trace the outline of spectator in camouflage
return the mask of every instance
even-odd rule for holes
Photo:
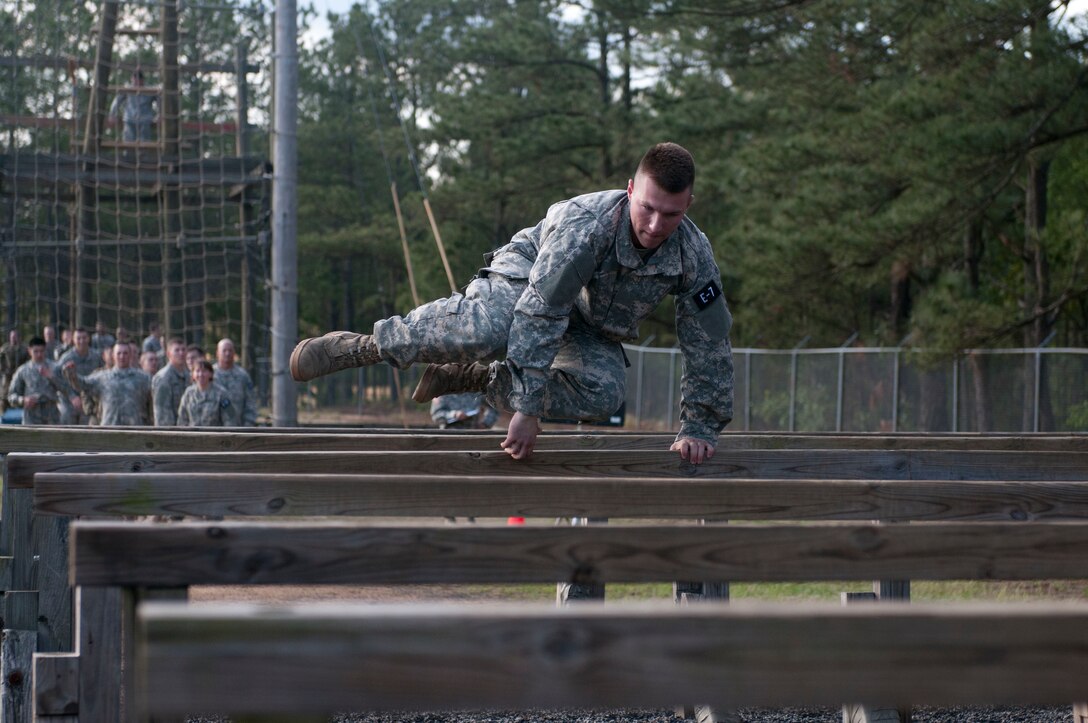
[[[154,426],[173,426],[177,424],[177,416],[182,396],[190,384],[191,372],[186,359],[186,346],[182,339],[174,337],[167,342],[166,349],[168,364],[154,375],[152,386],[154,409]]]
[[[225,389],[213,381],[215,374],[213,365],[208,360],[200,360],[194,366],[192,373],[193,384],[186,389],[181,399],[178,412],[178,426],[200,427],[205,426],[240,426],[236,409]]]
[[[10,385],[8,397],[9,405],[23,408],[22,425],[54,425],[60,423],[58,400],[63,394],[64,387],[57,379],[55,363],[46,358],[47,343],[40,337],[33,337],[28,344],[29,360],[17,369]]]
[[[231,339],[225,338],[218,342],[216,352],[216,363],[214,367],[216,383],[224,389],[240,415],[239,426],[255,426],[258,413],[256,389],[247,371],[236,364],[235,345]]]
[[[87,376],[104,366],[103,356],[94,352],[90,343],[91,338],[89,332],[80,326],[73,332],[73,347],[63,354],[58,361],[58,367],[62,369],[71,361],[78,375]],[[80,394],[66,383],[66,389],[61,401],[61,418],[63,424],[85,425],[89,423],[89,413]]]
[[[72,388],[81,391],[86,390],[99,399],[98,417],[102,426],[138,426],[149,425],[152,419],[151,378],[141,370],[133,365],[133,347],[126,341],[115,343],[113,352],[114,368],[101,373],[82,376],[75,371],[75,365],[70,363],[64,367],[64,373]]]

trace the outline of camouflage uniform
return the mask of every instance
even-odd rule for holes
[[[625,359],[620,342],[636,340],[638,326],[668,293],[676,297],[676,328],[686,368],[681,382],[680,436],[715,441],[732,416],[733,368],[729,335],[731,317],[720,289],[720,274],[707,237],[687,218],[654,253],[641,254],[633,244],[628,195],[623,190],[589,194],[553,205],[538,226],[520,231],[507,245],[495,251],[489,266],[462,293],[421,306],[406,316],[376,322],[373,336],[383,360],[402,369],[413,363],[469,362],[507,356],[491,364],[487,400],[494,407],[538,417],[597,419],[609,417],[624,401]]]
[[[9,406],[7,402],[10,385],[18,368],[30,359],[26,345],[5,343],[0,348],[0,413]]]
[[[211,426],[240,426],[236,407],[232,402],[227,391],[217,383],[213,382],[204,392],[195,384],[188,387],[182,396],[177,414],[177,425],[194,427]]]
[[[240,415],[239,426],[256,426],[257,410],[256,390],[248,373],[241,367],[236,364],[229,370],[221,369],[217,363],[214,367],[214,382],[222,387],[227,393],[232,403]]]
[[[77,389],[98,397],[97,413],[102,426],[134,426],[149,425],[152,419],[151,380],[147,374],[138,368],[129,367],[124,369],[115,368],[86,376],[68,374],[68,381]]]
[[[432,400],[430,411],[433,421],[442,428],[452,427],[471,428],[491,428],[497,420],[498,412],[487,404],[482,394],[475,392],[464,393],[443,395]],[[469,416],[462,420],[458,420],[458,412],[463,412]]]
[[[58,362],[58,367],[63,368],[70,361],[74,363],[77,374],[84,376],[91,374],[102,367],[104,363],[100,354],[96,354],[93,350],[89,350],[86,356],[80,356],[74,347],[63,354]],[[89,416],[91,411],[85,404],[82,412],[77,412],[69,401],[69,397],[76,395],[76,391],[66,384],[64,393],[60,401],[60,408],[62,423],[85,425],[89,423]]]
[[[152,386],[154,405],[154,426],[173,426],[178,424],[178,411],[183,395],[191,382],[188,374],[179,372],[171,365],[167,365],[156,373],[152,381]]]
[[[26,362],[16,370],[9,389],[8,400],[12,407],[23,407],[22,425],[53,425],[60,424],[60,415],[58,407],[58,398],[63,392],[63,383],[58,380],[58,369],[54,363],[47,360],[41,365],[51,370],[53,377],[49,379],[41,373],[39,366],[31,361]],[[40,395],[38,401],[32,408],[25,408],[25,397],[34,394]]]

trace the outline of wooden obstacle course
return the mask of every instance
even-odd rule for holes
[[[608,448],[598,451],[562,450],[562,444],[585,444],[586,434],[549,435],[560,448],[539,453],[529,465],[512,461],[504,453],[467,450],[400,455],[346,452],[301,455],[297,453],[246,455],[246,462],[268,463],[273,472],[221,472],[223,459],[240,453],[48,455],[11,455],[17,475],[25,475],[24,459],[54,458],[58,471],[30,478],[42,514],[199,514],[228,516],[359,515],[369,516],[492,515],[559,516],[563,514],[642,518],[807,519],[1033,521],[1010,526],[1019,530],[1038,520],[1083,520],[1084,512],[1080,453],[1054,454],[1055,436],[1046,436],[1046,452],[1022,452],[1036,440],[1012,443],[1018,453],[956,451],[970,440],[943,439],[953,445],[940,451],[924,449],[810,450],[721,449],[714,468],[683,466],[675,453],[663,452],[669,438],[662,435],[605,435]],[[382,458],[426,457],[426,463],[417,467],[402,459],[389,460],[380,476],[315,474],[272,464],[286,459],[341,470],[374,469]],[[71,680],[72,656],[38,656],[40,677]],[[334,433],[325,438],[373,444],[376,437],[398,444],[412,437],[395,433],[366,435]],[[52,686],[54,701],[78,701],[84,695],[69,684]],[[846,435],[811,435],[797,444],[843,442]],[[941,468],[947,480],[911,480],[912,473]],[[162,472],[213,459],[209,472]],[[790,444],[785,435],[751,435],[754,443]],[[786,469],[782,478],[746,479],[741,474],[752,469],[769,474]],[[612,528],[556,528],[556,532],[612,534]],[[313,434],[298,434],[289,444],[315,448]],[[145,471],[73,473],[77,469],[131,469],[136,464]],[[463,475],[452,481],[428,474],[437,468]],[[611,446],[613,437],[623,444],[662,445],[645,450]],[[474,433],[471,444],[495,442],[496,436]],[[815,479],[833,470],[846,470],[845,479]],[[267,431],[250,435],[285,443],[283,436]],[[984,577],[995,570],[975,561],[974,573]],[[913,444],[924,444],[922,436],[901,435]],[[444,528],[428,529],[445,543]],[[976,476],[986,471],[996,472],[991,481]],[[858,573],[859,579],[872,579],[874,572]],[[544,579],[564,579],[550,571]],[[137,444],[154,438],[136,435]],[[1042,535],[1036,543],[1052,546]],[[456,435],[420,435],[440,439]],[[462,468],[485,471],[461,474]]]
[[[237,605],[166,606],[161,604],[141,608],[140,690],[153,713],[312,713],[377,709],[437,710],[548,707],[668,707],[680,697],[725,706],[833,705],[870,696],[907,703],[923,699],[941,705],[1016,704],[1066,701],[1082,694],[1088,651],[1068,641],[1088,639],[1088,610],[1083,606],[966,605],[962,606],[860,605],[850,607],[739,605],[636,608],[587,606],[566,610],[464,605],[262,607]]]

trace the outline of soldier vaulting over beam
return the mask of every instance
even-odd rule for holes
[[[555,204],[539,224],[516,234],[509,243],[488,256],[488,264],[461,294],[422,305],[404,317],[396,316],[375,323],[372,335],[338,331],[299,342],[290,359],[291,376],[302,382],[343,369],[385,362],[400,369],[417,362],[430,363],[413,396],[419,403],[450,392],[484,391],[491,406],[514,413],[502,447],[515,459],[528,458],[534,447],[541,416],[585,420],[608,418],[624,402],[625,360],[621,342],[637,339],[637,327],[670,292],[676,297],[676,326],[685,365],[680,409],[681,429],[671,448],[696,465],[712,456],[719,434],[732,417],[733,368],[729,336],[731,317],[721,291],[719,271],[708,239],[685,215],[693,200],[694,162],[689,152],[674,143],[661,143],[647,151],[627,189],[591,193]]]

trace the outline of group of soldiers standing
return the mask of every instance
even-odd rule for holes
[[[48,425],[52,424],[130,426],[256,426],[258,395],[248,372],[236,364],[234,343],[225,337],[217,343],[215,364],[208,360],[201,348],[176,337],[164,342],[158,325],[153,323],[141,346],[128,339],[122,328],[113,336],[99,323],[93,336],[84,328],[75,329],[57,342],[52,327],[45,327],[42,337],[34,337],[23,347],[17,331],[10,331],[7,343],[0,347],[0,381],[3,405],[23,408],[22,424]]]

